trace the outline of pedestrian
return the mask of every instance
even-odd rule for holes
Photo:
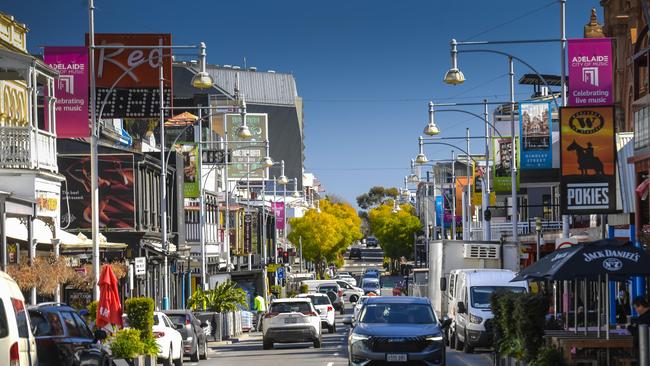
[[[254,298],[254,307],[253,309],[256,313],[256,331],[258,331],[262,330],[261,324],[262,322],[263,316],[266,311],[266,308],[265,299],[256,292],[255,291]]]
[[[630,309],[629,296],[626,290],[621,290],[618,294],[616,301],[616,317],[617,323],[622,324],[627,323],[627,318],[630,314]]]
[[[637,313],[639,314],[638,317],[633,318],[630,325],[628,326],[628,330],[632,333],[633,337],[633,345],[637,359],[639,359],[639,341],[638,337],[639,331],[639,325],[645,324],[646,325],[650,325],[650,306],[647,300],[643,297],[639,296],[634,299],[633,305]]]

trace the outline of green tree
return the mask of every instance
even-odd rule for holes
[[[411,205],[407,204],[400,205],[401,211],[393,212],[394,204],[392,200],[374,208],[369,211],[368,216],[371,230],[381,244],[385,257],[393,259],[398,259],[403,256],[408,257],[412,256],[413,248],[414,235],[421,230],[421,223],[415,214],[415,210]]]
[[[337,218],[333,215],[324,211],[318,212],[312,209],[307,211],[303,217],[295,218],[290,219],[290,224],[292,229],[288,236],[289,240],[295,244],[302,240],[303,255],[304,259],[311,261],[315,263],[317,273],[322,277],[324,273],[324,269],[323,262],[331,262],[339,251],[337,245],[343,240],[343,234],[341,231],[341,226]]]
[[[397,198],[399,193],[397,188],[393,187],[389,188],[378,186],[374,186],[367,192],[355,198],[359,207],[364,210],[367,210],[382,204],[390,200]]]

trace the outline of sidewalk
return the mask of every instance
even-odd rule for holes
[[[255,332],[251,331],[238,336],[232,337],[229,339],[221,341],[214,341],[208,340],[208,346],[210,347],[214,346],[227,345],[244,341],[249,340],[262,340],[262,332]]]

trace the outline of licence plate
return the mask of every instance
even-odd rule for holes
[[[287,324],[293,324],[297,323],[297,318],[285,318],[284,323]]]
[[[407,354],[387,354],[386,357],[386,361],[389,362],[406,362],[408,361],[407,356]]]

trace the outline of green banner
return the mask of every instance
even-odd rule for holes
[[[493,157],[494,165],[492,170],[493,184],[493,190],[496,192],[512,192],[511,164],[512,152],[512,136],[506,136],[504,137],[497,137],[493,139]],[[517,190],[519,190],[520,180],[520,173],[519,164],[520,160],[519,147],[519,138],[516,139],[517,147],[516,154],[517,152],[516,164],[517,162],[516,178]]]
[[[195,143],[182,143],[181,148],[184,162],[183,166],[184,172],[183,176],[184,198],[198,198],[200,194],[200,184],[199,180],[201,176],[200,174],[199,145]]]
[[[253,136],[248,141],[243,141],[237,134],[239,128],[242,124],[242,118],[240,114],[226,114],[227,135],[229,143],[229,150],[232,151],[228,167],[228,180],[239,180],[249,178],[253,180],[259,180],[266,179],[266,170],[258,163],[266,154],[266,148],[263,143],[268,139],[267,125],[268,115],[266,114],[247,113],[246,116],[246,122]]]

